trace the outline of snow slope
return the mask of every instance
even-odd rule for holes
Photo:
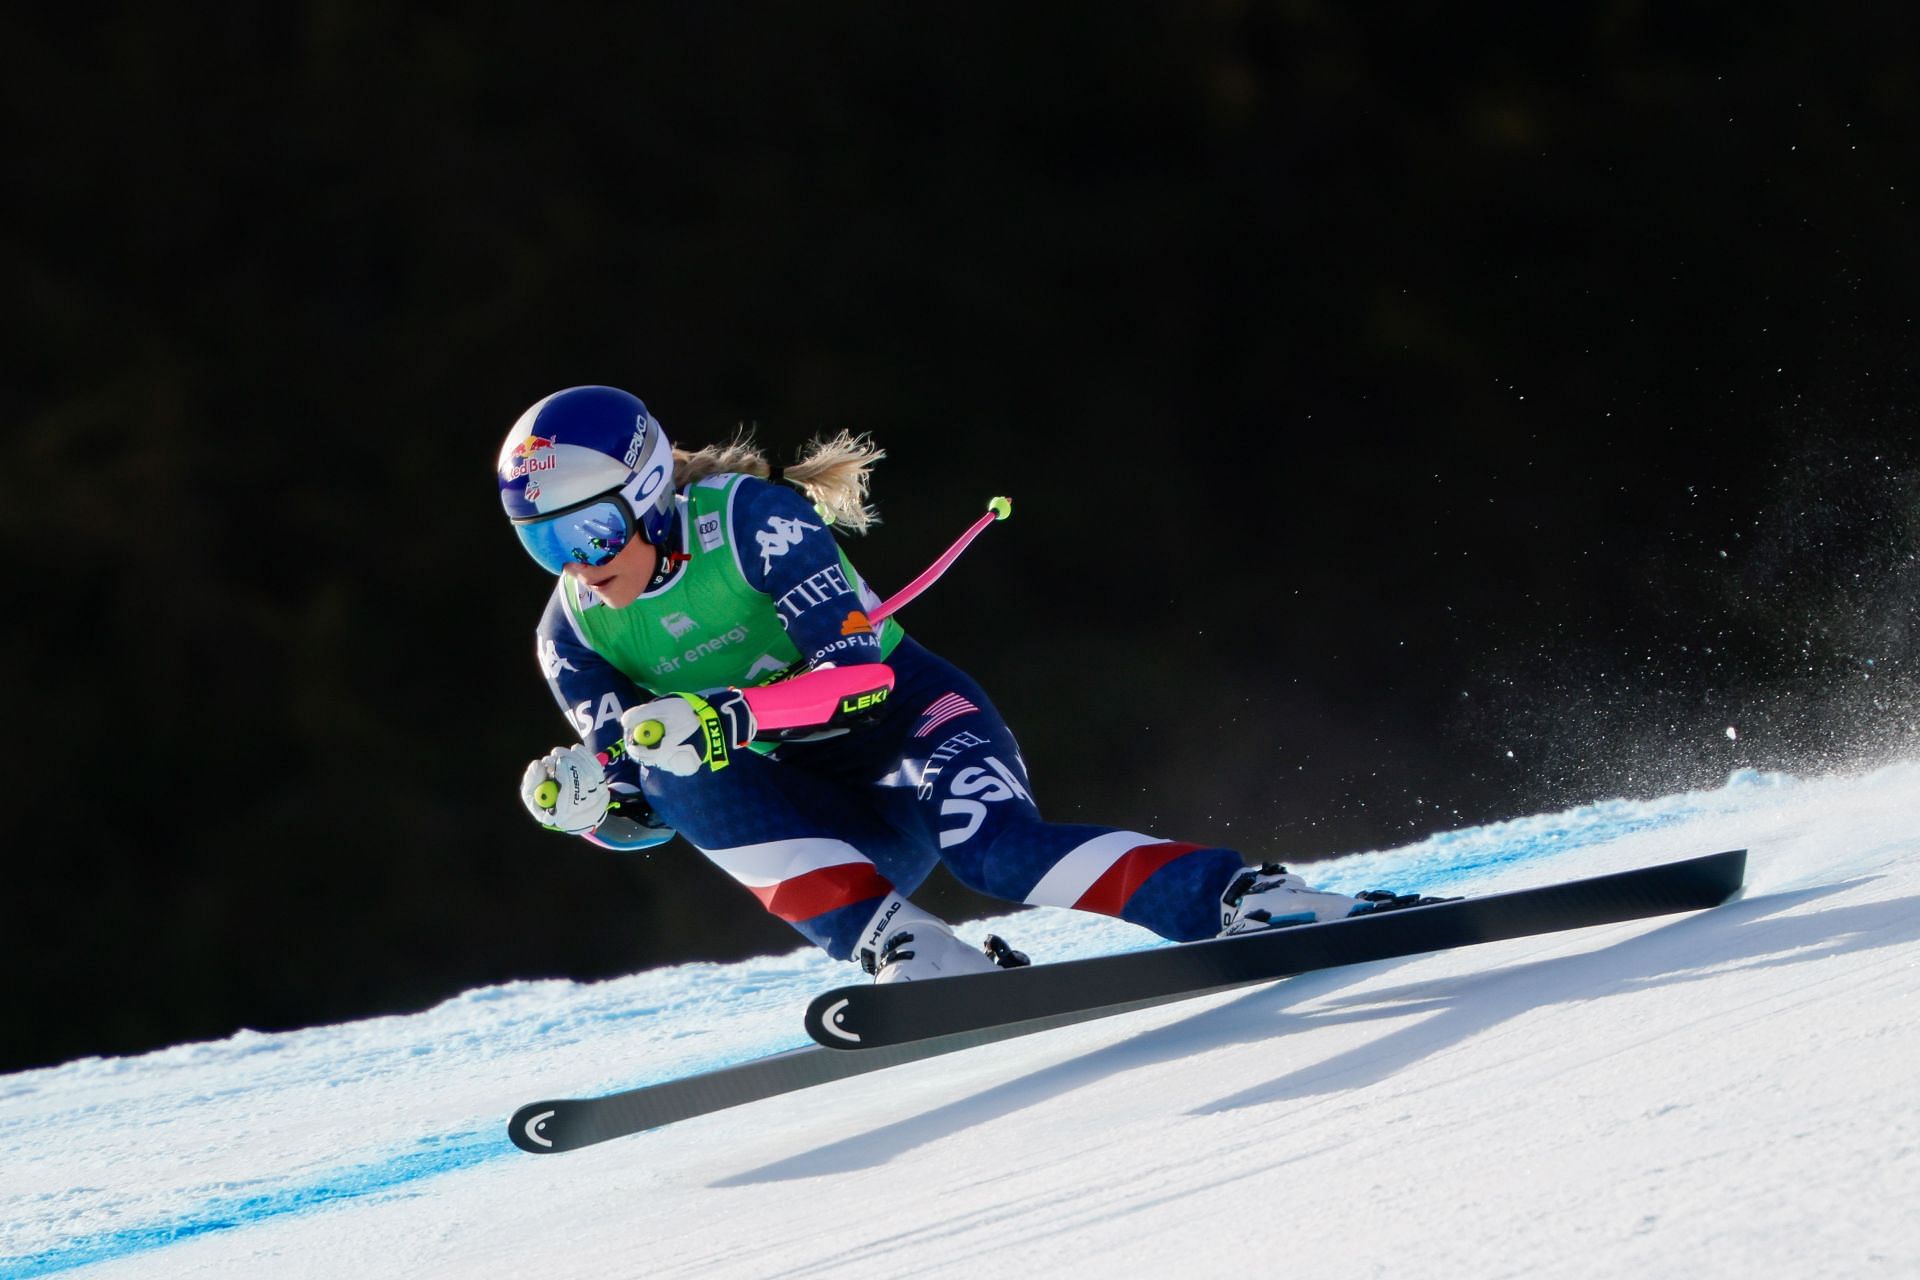
[[[1322,882],[1457,891],[1521,886],[1740,846],[1752,849],[1745,895],[1713,911],[1355,967],[1175,1005],[840,1082],[565,1155],[531,1158],[509,1145],[504,1120],[521,1101],[629,1086],[800,1044],[799,1010],[845,970],[808,952],[728,966],[690,965],[587,986],[551,981],[477,990],[422,1014],[230,1040],[0,1076],[0,1275],[313,1277],[979,1275],[1649,1276],[1919,1276],[1920,1055],[1920,762],[1852,776],[1735,775],[1723,790],[1607,805],[1462,832],[1315,868]],[[1049,911],[973,923],[963,933],[1005,932],[1041,960],[1158,942],[1120,923]]]

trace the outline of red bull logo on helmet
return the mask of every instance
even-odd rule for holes
[[[558,459],[553,453],[555,441],[547,436],[531,435],[510,452],[508,466],[503,476],[503,480],[510,481],[531,477],[537,473],[555,468]]]

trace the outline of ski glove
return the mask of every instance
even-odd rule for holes
[[[745,747],[757,732],[755,719],[744,695],[737,689],[726,689],[706,697],[686,693],[660,698],[625,711],[621,719],[627,755],[643,766],[658,768],[680,777],[691,777],[704,767],[715,772],[727,766],[733,751]]]
[[[537,822],[551,829],[580,836],[590,833],[606,815],[612,794],[602,760],[582,744],[557,748],[529,764],[521,780],[521,799]]]

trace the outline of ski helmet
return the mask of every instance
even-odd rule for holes
[[[568,563],[605,564],[637,533],[652,545],[663,545],[676,518],[672,449],[663,429],[637,397],[609,386],[582,386],[555,392],[526,409],[510,430],[499,455],[497,473],[502,503],[526,551],[549,572],[560,573]]]

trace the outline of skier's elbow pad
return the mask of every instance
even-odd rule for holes
[[[603,847],[620,851],[632,851],[650,848],[670,841],[677,834],[674,828],[659,823],[656,817],[650,822],[640,822],[617,811],[611,812],[591,831],[582,833],[583,838]]]

